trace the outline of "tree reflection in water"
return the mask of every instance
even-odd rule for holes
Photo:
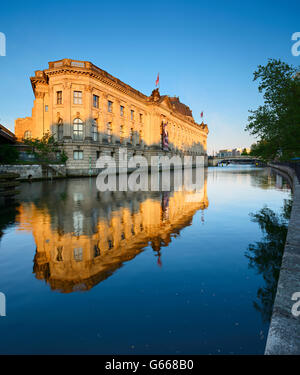
[[[267,207],[265,207],[256,213],[251,213],[252,221],[258,223],[263,233],[263,237],[262,241],[250,244],[245,255],[249,260],[249,267],[256,269],[258,273],[262,275],[265,282],[264,286],[258,289],[257,296],[257,301],[253,302],[255,309],[259,311],[261,314],[263,322],[269,322],[271,318],[280,270],[287,232],[289,218],[290,216],[292,204],[292,200],[284,200],[284,205],[280,214],[277,214],[272,210]]]

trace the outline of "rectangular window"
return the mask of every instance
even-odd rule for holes
[[[62,103],[62,91],[57,91],[57,105],[63,104]]]
[[[130,131],[130,141],[132,144],[133,140],[133,128],[131,128]]]
[[[133,122],[134,118],[134,110],[131,110],[131,119]]]
[[[98,244],[96,245],[94,245],[94,257],[96,257],[100,256],[100,249]]]
[[[73,156],[74,160],[82,160],[83,158],[83,151],[79,150],[75,150],[77,151],[73,151]]]
[[[98,120],[94,119],[92,125],[92,137],[93,141],[97,141],[98,139],[98,130],[97,121]]]
[[[108,112],[112,112],[112,108],[113,102],[112,101],[108,101]]]
[[[99,108],[99,96],[95,95],[93,95],[93,107],[98,108]]]
[[[73,104],[82,104],[82,91],[74,91],[73,94]]]
[[[140,123],[142,123],[143,119],[143,115],[142,114],[138,115],[140,116]]]
[[[45,112],[48,112],[48,105],[45,105]]]
[[[79,262],[82,261],[83,257],[83,249],[81,248],[75,248],[74,251],[74,257],[75,261]]]
[[[124,106],[121,105],[120,108],[120,116],[122,116],[123,118],[124,114]]]

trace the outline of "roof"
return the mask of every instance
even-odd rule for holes
[[[15,143],[16,141],[16,137],[14,133],[13,133],[8,129],[2,125],[0,123],[0,143]]]
[[[179,101],[179,97],[169,97],[169,99],[172,105],[175,110],[183,115],[192,117],[192,112],[188,106],[184,104]]]

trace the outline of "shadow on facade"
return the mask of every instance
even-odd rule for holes
[[[50,126],[51,132],[59,143],[60,147],[68,154],[67,168],[86,168],[88,167],[95,168],[95,163],[101,153],[115,157],[118,163],[117,151],[120,146],[128,149],[128,158],[136,154],[148,157],[155,155],[199,155],[206,156],[206,151],[204,145],[200,142],[193,142],[191,137],[184,142],[177,134],[178,140],[177,142],[165,136],[162,129],[159,142],[152,142],[150,138],[145,136],[142,124],[137,124],[137,128],[125,129],[125,125],[121,125],[117,127],[107,122],[107,129],[103,130],[98,124],[95,119],[89,118],[85,123],[81,121],[80,117],[74,119],[73,124],[65,123],[58,113],[58,121]],[[78,158],[78,151],[82,151],[82,159],[75,159],[75,154]],[[176,143],[181,144],[180,148]],[[77,120],[81,122],[76,123]]]

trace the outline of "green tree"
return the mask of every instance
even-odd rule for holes
[[[11,145],[5,144],[0,146],[0,163],[3,164],[8,163],[12,163],[18,160],[19,155],[19,151],[13,146]]]
[[[243,156],[247,156],[248,154],[246,148],[244,148],[241,154]]]
[[[53,135],[52,136],[48,131],[41,139],[37,138],[31,139],[25,139],[23,140],[26,145],[30,146],[32,153],[36,156],[38,160],[45,161],[50,161],[56,159],[56,153],[60,151],[58,144]],[[63,149],[60,153],[60,161],[65,163],[68,158]]]
[[[296,68],[276,59],[270,59],[266,66],[259,65],[257,70],[254,73],[254,81],[259,81],[258,91],[263,94],[264,104],[258,107],[258,109],[249,111],[251,114],[248,118],[248,123],[245,130],[258,138],[257,144],[251,146],[251,155],[260,157],[265,160],[273,160],[277,158],[283,160],[289,160],[290,158],[300,156],[300,76]]]

